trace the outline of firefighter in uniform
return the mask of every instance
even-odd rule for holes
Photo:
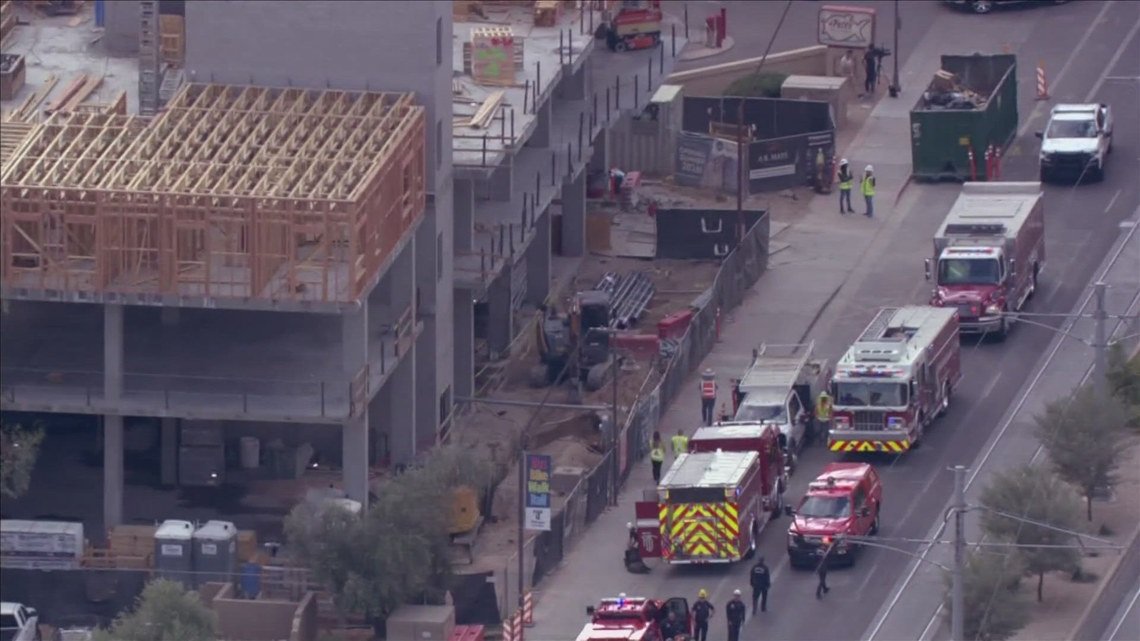
[[[726,616],[728,624],[728,641],[740,641],[740,631],[747,615],[747,609],[741,597],[741,591],[737,588],[733,593],[733,597],[726,607]]]
[[[822,550],[820,556],[820,561],[816,571],[818,578],[818,582],[816,590],[816,599],[822,599],[822,595],[828,593],[830,589],[826,582],[831,551],[833,543],[829,541]]]
[[[711,617],[715,612],[715,607],[707,599],[708,594],[706,589],[701,589],[698,594],[698,599],[694,604],[692,610],[694,622],[694,641],[707,641],[708,629],[708,624]]]
[[[769,569],[765,562],[764,557],[761,556],[751,570],[750,575],[750,582],[752,589],[752,609],[754,616],[757,611],[757,603],[761,612],[766,612],[767,599],[771,581],[771,577]]]
[[[689,438],[685,436],[682,429],[678,428],[677,433],[671,439],[671,444],[674,457],[687,453],[688,449]]]
[[[816,425],[816,436],[822,441],[826,441],[828,436],[833,405],[831,397],[826,390],[822,390],[817,399],[815,411]]]
[[[851,204],[851,192],[853,188],[853,178],[847,159],[841,159],[838,174],[839,198],[840,214],[856,213]]]
[[[702,420],[706,426],[711,425],[714,418],[715,406],[717,394],[717,385],[714,372],[710,367],[702,373],[700,385],[702,416]]]
[[[661,470],[665,457],[665,449],[659,432],[655,431],[653,435],[650,452],[650,457],[654,482],[656,483],[660,482]]]

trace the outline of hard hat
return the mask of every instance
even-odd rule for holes
[[[741,594],[741,590],[737,589],[736,588],[733,592],[734,596],[740,596]]]
[[[865,171],[868,172],[873,172],[873,168],[872,165],[868,165],[865,167]]]
[[[707,598],[708,594],[706,589],[700,589],[698,593],[698,597],[701,598]]]
[[[840,160],[840,165],[846,165],[848,164],[848,160],[844,158]]]
[[[627,529],[631,529],[633,528],[633,524],[629,522],[627,522],[626,527]]]

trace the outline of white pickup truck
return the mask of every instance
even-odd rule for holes
[[[1037,132],[1037,136],[1042,140],[1040,154],[1040,182],[1047,182],[1062,174],[1074,176],[1079,180],[1086,176],[1095,182],[1103,179],[1106,160],[1112,146],[1113,120],[1110,107],[1105,104],[1060,104],[1052,108],[1047,128],[1042,132]]]
[[[33,608],[27,607],[19,603],[9,602],[0,602],[0,641],[39,641],[41,637],[38,628],[38,612]]]

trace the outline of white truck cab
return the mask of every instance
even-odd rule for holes
[[[0,641],[39,641],[40,637],[38,626],[38,614],[36,610],[16,602],[0,602]]]
[[[1106,158],[1111,150],[1113,123],[1111,109],[1105,104],[1061,104],[1052,108],[1047,128],[1042,132],[1037,132],[1037,136],[1042,140],[1040,154],[1040,181],[1045,182],[1061,174],[1073,175],[1079,179],[1085,175],[1096,181],[1103,179]]]

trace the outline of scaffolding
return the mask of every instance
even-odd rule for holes
[[[99,114],[58,114],[35,128],[6,161],[0,179],[0,283],[25,297],[60,298],[59,293],[78,294],[81,301],[108,295],[152,297],[171,304],[202,304],[204,299],[264,299],[305,303],[346,303],[359,301],[425,210],[425,111],[407,94],[192,84],[184,86],[155,119]]]

